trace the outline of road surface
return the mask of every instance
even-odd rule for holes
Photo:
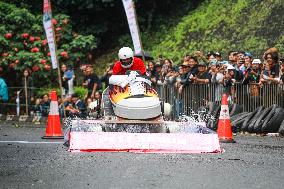
[[[144,154],[122,153],[72,153],[68,152],[66,147],[62,145],[62,140],[42,140],[41,138],[44,134],[44,128],[40,127],[27,127],[17,128],[14,126],[2,125],[0,128],[0,188],[118,188],[222,188],[283,188],[284,184],[284,138],[274,137],[269,136],[263,137],[247,135],[241,135],[235,136],[236,144],[222,144],[222,148],[225,149],[225,153],[213,154]]]

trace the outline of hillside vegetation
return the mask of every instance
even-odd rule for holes
[[[282,53],[284,50],[283,44],[284,40],[284,4],[283,0],[228,0],[224,1],[218,0],[209,0],[204,2],[193,11],[188,12],[177,25],[171,28],[161,36],[158,31],[153,37],[159,36],[160,42],[146,45],[151,47],[151,49],[154,56],[157,56],[162,53],[164,56],[178,60],[186,53],[191,53],[196,50],[200,50],[207,52],[211,50],[216,51],[220,51],[224,54],[231,50],[243,50],[252,52],[256,56],[260,56],[267,47],[276,46]],[[149,43],[149,41],[157,41],[156,39],[144,41],[144,43]]]

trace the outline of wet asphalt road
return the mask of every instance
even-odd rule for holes
[[[12,126],[0,126],[0,161],[0,188],[117,188],[232,188],[283,188],[284,184],[284,138],[274,137],[262,137],[246,135],[235,136],[237,144],[221,144],[225,151],[221,154],[146,154],[118,153],[71,153],[58,141],[47,141],[52,143],[17,143],[11,141],[24,141],[45,142],[40,137],[44,135],[44,128],[32,128],[26,127],[20,128],[16,128]]]

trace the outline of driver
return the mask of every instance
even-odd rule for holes
[[[128,47],[124,47],[120,49],[118,53],[119,61],[116,61],[114,66],[113,69],[113,75],[125,75],[127,70],[140,71],[141,75],[145,75],[146,72],[146,68],[143,61],[140,58],[134,57],[134,54],[132,49]]]

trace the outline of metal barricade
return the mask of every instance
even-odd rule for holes
[[[244,85],[240,83],[236,83],[229,88],[226,88],[221,85],[217,84],[190,84],[184,88],[180,95],[174,84],[169,84],[159,85],[155,87],[162,101],[166,102],[172,105],[173,114],[171,118],[176,118],[180,115],[184,114],[189,115],[193,111],[197,111],[200,107],[208,105],[209,102],[213,102],[220,103],[222,94],[226,92],[229,94],[230,100],[231,103],[235,103],[243,105],[243,111],[247,111],[250,112],[260,106],[268,107],[275,104],[284,108],[284,84],[265,84],[261,86],[257,84],[252,84]],[[25,114],[26,105],[23,97],[24,95],[22,92],[22,98],[17,97],[17,92],[21,89],[15,87],[13,88],[9,88],[9,100],[6,104],[8,114],[21,115]],[[28,104],[29,109],[35,104]],[[21,110],[20,112],[19,107]]]
[[[160,96],[162,101],[167,102],[171,104],[173,108],[173,117],[183,114],[189,115],[191,111],[197,111],[200,107],[208,105],[208,102],[213,102],[220,103],[221,99],[223,93],[227,93],[229,97],[230,103],[235,103],[243,105],[243,111],[247,111],[250,112],[260,106],[268,107],[275,104],[284,108],[284,84],[265,84],[261,86],[257,84],[252,84],[244,85],[240,83],[236,83],[232,86],[226,88],[221,85],[217,84],[190,84],[183,89],[182,94],[179,94],[177,89],[172,85],[161,85],[157,86],[157,90]]]

